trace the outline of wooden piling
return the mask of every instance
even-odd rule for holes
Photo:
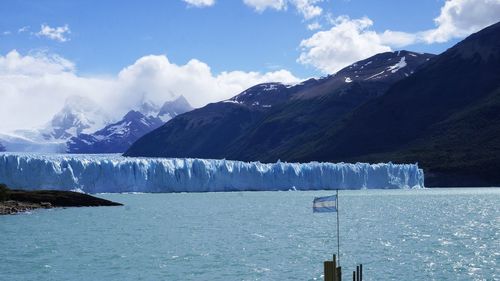
[[[333,255],[333,261],[325,261],[324,264],[324,281],[342,281],[342,271],[340,266],[337,267],[337,259],[336,255]],[[353,278],[355,277],[355,272],[353,272]],[[352,279],[355,281],[357,280]]]
[[[360,269],[360,274],[359,281],[362,281],[362,273],[363,275],[362,270],[362,264],[359,265]]]
[[[325,261],[324,264],[324,281],[335,281],[334,278],[334,262],[330,261]]]
[[[353,276],[352,280],[355,281],[356,281],[356,273],[354,270],[353,273],[352,278]]]

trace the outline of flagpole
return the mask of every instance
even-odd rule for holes
[[[336,198],[337,218],[337,252],[338,262],[338,266],[340,266],[340,246],[339,229],[339,213],[338,196],[338,189],[336,189]]]

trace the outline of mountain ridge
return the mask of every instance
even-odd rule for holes
[[[281,83],[265,83],[256,85],[225,101],[210,104],[202,108],[197,109],[177,118],[138,140],[124,155],[129,156],[225,158],[248,161],[265,159],[266,154],[274,150],[286,150],[281,144],[285,139],[294,137],[296,142],[301,140],[302,130],[312,134],[309,130],[320,127],[333,118],[338,118],[360,104],[383,93],[390,84],[411,74],[420,65],[427,62],[434,55],[428,54],[419,54],[407,51],[381,53],[362,61],[363,65],[354,64],[345,68],[336,74],[317,79],[313,78],[294,85],[285,85]],[[324,115],[319,125],[311,116],[321,111]],[[295,126],[286,126],[294,122]],[[403,66],[400,61],[406,61]]]

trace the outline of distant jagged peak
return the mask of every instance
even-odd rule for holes
[[[133,110],[128,111],[122,119],[122,120],[118,121],[119,122],[123,122],[123,120],[128,120],[136,119],[138,118],[147,117],[139,111]]]
[[[187,108],[191,108],[192,107],[185,97],[183,95],[179,95],[178,97],[170,101],[166,101],[163,105],[162,108],[170,107],[174,106],[178,106]]]
[[[143,115],[148,116],[156,116],[158,113],[160,109],[160,105],[153,101],[144,97],[143,98],[134,109],[133,107],[132,110],[135,110],[142,113]]]
[[[164,122],[166,122],[174,117],[178,115],[192,110],[193,108],[191,105],[183,95],[181,95],[174,99],[175,100],[165,102],[158,112],[157,117],[161,119]]]
[[[141,113],[147,117],[157,117],[163,119],[171,119],[177,115],[193,109],[191,105],[183,95],[180,95],[175,98],[167,101],[162,104],[160,104],[149,99],[143,98],[142,102],[137,107],[132,109]],[[170,116],[165,116],[168,114]]]
[[[59,111],[41,131],[45,139],[68,139],[83,133],[91,133],[101,128],[106,124],[110,122],[110,117],[99,105],[89,98],[75,95],[67,98],[62,109]]]

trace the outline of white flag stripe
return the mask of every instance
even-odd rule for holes
[[[317,208],[321,208],[326,207],[330,208],[332,207],[336,207],[336,202],[334,201],[324,201],[320,202],[314,202],[314,206],[312,207]]]

